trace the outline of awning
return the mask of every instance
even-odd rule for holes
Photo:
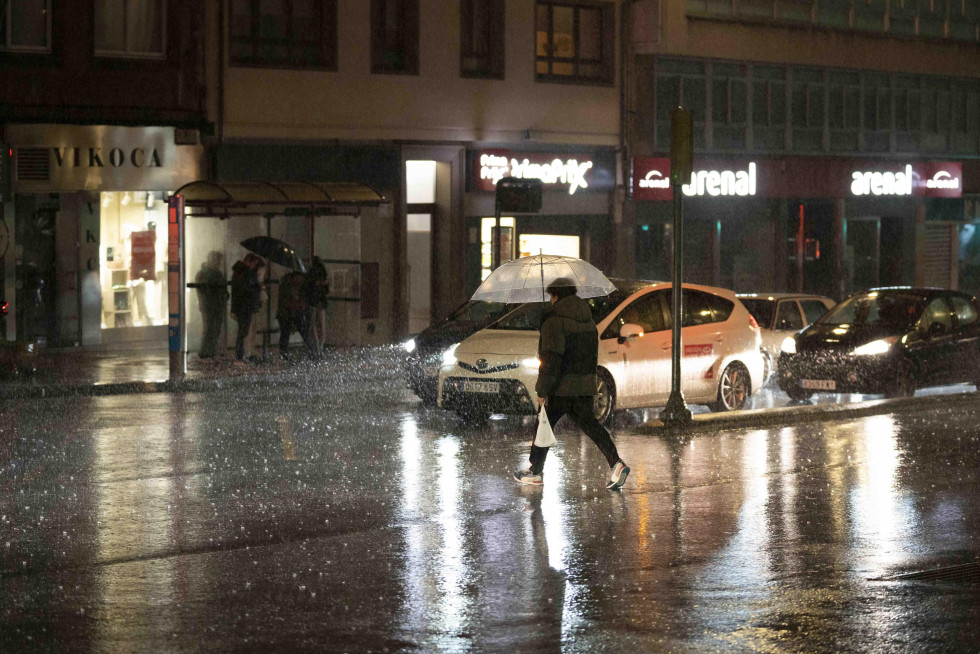
[[[389,202],[385,196],[364,184],[354,182],[248,181],[229,181],[215,182],[202,180],[188,183],[173,193],[183,197],[188,215],[225,218],[238,215],[326,215],[350,212],[351,208],[374,206]]]

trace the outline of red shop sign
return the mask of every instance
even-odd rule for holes
[[[684,197],[840,198],[894,196],[946,198],[962,198],[963,182],[961,163],[936,161],[894,162],[861,159],[803,158],[761,159],[697,159],[691,178],[681,187]],[[670,201],[673,196],[670,180],[670,158],[633,158],[632,195],[637,200]]]

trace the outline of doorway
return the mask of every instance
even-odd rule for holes
[[[432,317],[433,219],[437,214],[436,195],[438,162],[430,160],[410,160],[405,162],[407,210],[406,215],[406,243],[408,278],[408,326],[410,334],[417,334],[430,325]]]
[[[850,263],[850,272],[845,290],[849,294],[856,291],[879,286],[880,280],[879,272],[880,266],[881,220],[877,217],[848,218],[846,229],[846,239],[847,259]]]

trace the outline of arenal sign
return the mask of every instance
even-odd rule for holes
[[[565,191],[571,195],[584,191],[607,191],[611,188],[612,180],[609,163],[596,153],[581,153],[514,152],[507,150],[494,149],[471,152],[471,179],[474,190],[493,191],[497,182],[504,177],[514,177],[524,179],[540,179],[545,189]]]
[[[962,163],[929,161],[907,162],[887,162],[859,159],[803,158],[759,159],[733,160],[709,159],[695,160],[695,167],[690,179],[681,186],[685,197],[761,197],[774,198],[835,197],[915,197],[958,198],[963,195]],[[640,200],[668,201],[672,199],[669,158],[638,158],[633,159],[632,182],[633,198]]]

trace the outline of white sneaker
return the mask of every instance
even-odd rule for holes
[[[610,481],[605,488],[612,490],[621,489],[625,483],[630,471],[630,469],[626,463],[620,460],[613,466],[610,476]]]
[[[520,471],[514,473],[514,479],[519,483],[529,485],[543,485],[543,476],[540,474],[534,474],[529,467],[528,469]]]

